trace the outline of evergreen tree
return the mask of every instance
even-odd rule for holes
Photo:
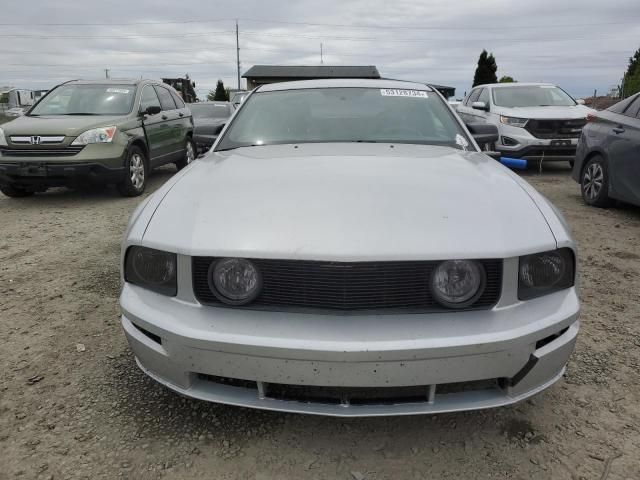
[[[513,77],[509,76],[502,76],[498,81],[498,83],[517,83],[517,82]]]
[[[479,57],[478,64],[474,76],[473,87],[480,85],[492,83],[497,83],[497,78],[496,73],[497,69],[497,65],[493,54],[489,54],[486,50],[483,50]]]
[[[640,47],[629,60],[628,68],[624,78],[623,92],[625,97],[632,95],[640,91]]]
[[[223,83],[222,80],[218,80],[215,91],[213,100],[216,101],[228,101],[228,96]]]

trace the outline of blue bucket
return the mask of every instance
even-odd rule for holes
[[[518,159],[506,157],[501,157],[500,162],[504,165],[510,168],[523,170],[527,169],[527,160],[523,159]]]

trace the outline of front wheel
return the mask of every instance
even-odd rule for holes
[[[608,195],[608,167],[604,158],[597,154],[588,161],[583,170],[581,178],[581,191],[583,199],[588,205],[603,208],[610,206],[613,202]]]
[[[187,138],[185,146],[185,153],[184,158],[177,162],[176,161],[176,166],[179,171],[184,168],[196,159],[196,148],[194,143],[192,139]]]
[[[130,150],[125,165],[125,175],[123,179],[117,186],[119,191],[122,196],[132,197],[141,195],[144,191],[146,185],[147,175],[147,164],[144,152],[138,146],[133,146]]]
[[[5,195],[12,198],[21,198],[30,196],[35,193],[32,191],[26,190],[17,186],[10,184],[0,186],[0,191]]]

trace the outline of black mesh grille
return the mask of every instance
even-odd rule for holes
[[[433,270],[439,262],[431,261],[369,262],[332,262],[252,259],[262,273],[263,287],[259,296],[251,304],[235,308],[256,308],[272,310],[325,310],[355,312],[372,310],[409,311],[421,312],[446,310],[433,299],[430,289],[430,278]],[[501,291],[502,264],[501,260],[480,260],[487,274],[487,281],[483,293],[469,309],[489,309],[498,301]],[[208,276],[209,267],[216,258],[206,257],[193,257],[193,278],[195,294],[200,303],[223,306],[228,306],[218,300],[209,287]]]
[[[72,156],[80,152],[84,147],[83,145],[73,146],[70,146],[63,147],[32,148],[16,148],[4,147],[0,149],[0,153],[3,155],[13,157],[49,157]]]
[[[586,119],[560,120],[537,120],[533,119],[528,121],[525,127],[532,135],[538,138],[552,139],[575,138],[579,138],[583,127],[586,123]]]

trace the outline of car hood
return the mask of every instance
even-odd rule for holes
[[[501,115],[516,117],[531,119],[582,119],[586,118],[587,114],[595,111],[583,105],[577,105],[575,106],[567,106],[515,107],[511,108],[495,106],[491,112]]]
[[[143,245],[189,255],[236,256],[264,258],[319,259],[340,261],[463,258],[501,258],[555,248],[555,239],[545,219],[531,198],[500,164],[481,153],[465,152],[448,147],[372,144],[302,144],[243,148],[225,152],[214,152],[192,164],[187,172],[170,189],[153,215],[144,234]]]
[[[61,115],[31,116],[25,115],[2,125],[5,135],[55,135],[76,136],[85,131],[96,127],[115,125],[122,121],[127,117],[117,116],[71,116]]]

